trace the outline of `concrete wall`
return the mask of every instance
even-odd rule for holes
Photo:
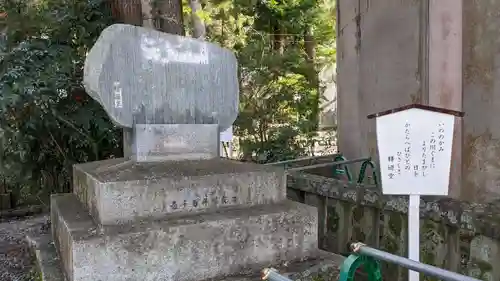
[[[420,11],[420,4],[416,1],[384,0],[339,0],[338,45],[338,93],[339,150],[350,159],[376,154],[375,122],[366,118],[369,114],[421,100],[421,64],[419,15]]]
[[[367,120],[366,115],[414,102],[427,104],[465,111],[463,121],[457,120],[452,164],[451,191],[453,197],[482,202],[500,199],[500,74],[498,70],[500,60],[500,1],[420,0],[407,1],[393,0],[339,0],[338,31],[338,135],[339,151],[349,158],[376,156],[375,124],[373,120]]]
[[[464,37],[463,44],[463,106],[466,113],[464,120],[463,176],[465,188],[468,197],[474,198],[478,201],[500,200],[500,74],[499,70],[500,64],[500,1],[464,1],[463,28]]]

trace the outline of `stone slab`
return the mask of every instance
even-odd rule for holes
[[[317,254],[317,210],[313,207],[290,201],[272,205],[266,205],[189,215],[172,215],[161,221],[145,221],[136,224],[98,227],[87,213],[74,194],[62,194],[51,197],[51,214],[53,235],[69,281],[129,281],[133,280],[192,281],[229,276],[237,273],[250,272],[274,263],[311,257]]]
[[[221,132],[232,125],[238,114],[239,99],[238,66],[234,53],[215,44],[187,37],[164,33],[153,29],[123,24],[115,24],[105,28],[86,57],[83,82],[87,93],[102,105],[112,120],[120,126],[132,128],[134,124],[219,124]]]
[[[63,273],[61,266],[61,260],[60,260],[55,247],[51,236],[46,234],[37,235],[31,234],[26,237],[26,239],[36,260],[40,275],[42,281],[67,281]]]
[[[94,218],[99,224],[106,225],[130,222],[136,220],[147,217],[160,218],[171,213],[192,213],[232,206],[251,206],[265,204],[273,204],[286,200],[285,179],[285,169],[218,158],[209,160],[185,161],[174,161],[150,163],[139,163],[122,158],[75,165],[73,173],[74,191]]]
[[[219,129],[217,124],[136,124],[134,127],[133,152],[134,151],[132,159],[138,162],[153,162],[177,160],[196,160],[218,158],[220,154],[219,149],[220,146],[219,141],[220,136]]]
[[[318,251],[318,255],[314,257],[304,260],[287,262],[280,264],[272,264],[268,266],[275,268],[283,275],[288,277],[292,280],[310,281],[327,280],[338,280],[340,266],[345,258],[342,256],[322,251]],[[54,247],[51,235],[41,235],[39,236],[27,236],[27,239],[30,243],[32,249],[36,254],[36,261],[42,277],[40,281],[66,281],[61,265],[61,262]],[[261,281],[260,269],[248,274],[239,274],[221,279],[215,279],[218,281]],[[141,278],[133,281],[140,281],[145,280]]]

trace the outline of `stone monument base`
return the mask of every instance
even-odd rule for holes
[[[203,213],[220,209],[225,209],[233,207],[246,207],[273,204],[286,200],[286,182],[284,169],[217,158],[213,159],[157,162],[151,163],[138,163],[134,161],[122,158],[99,161],[75,165],[73,169],[73,190],[79,200],[90,213],[98,225],[112,225],[139,222],[145,218],[163,219],[166,215]]]
[[[317,255],[308,259],[299,261],[270,265],[275,268],[282,274],[293,280],[309,281],[326,280],[338,280],[340,266],[344,260],[343,256],[338,255],[331,253],[322,251],[318,251]],[[57,254],[51,235],[33,236],[28,235],[27,239],[35,256],[41,279],[41,281],[67,281],[63,273],[61,262]],[[257,281],[261,280],[261,268],[250,273],[246,272],[241,274],[219,279],[217,281]],[[132,281],[140,281],[145,280],[143,277]],[[216,280],[205,280],[208,281],[214,281]]]
[[[316,260],[320,255],[318,248],[318,213],[315,207],[287,200],[286,195],[286,177],[284,169],[217,158],[202,160],[189,160],[142,163],[126,159],[113,159],[75,165],[73,171],[74,193],[53,195],[51,199],[51,216],[53,244],[60,258],[60,265],[67,281],[200,281],[214,279],[220,280],[237,275],[251,275],[265,267],[274,267],[295,261]]]
[[[161,220],[148,220],[128,225],[105,226],[100,229],[81,205],[74,194],[60,194],[52,197],[51,208],[52,229],[68,277],[72,281],[173,280],[179,281],[202,280],[214,277],[230,275],[236,272],[257,270],[268,265],[270,261],[290,261],[312,256],[317,252],[317,224],[313,223],[316,219],[316,208],[290,201],[271,205],[240,208],[234,208],[229,211],[221,211],[182,215],[173,215]]]

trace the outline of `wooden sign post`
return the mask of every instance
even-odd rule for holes
[[[448,196],[454,124],[456,116],[462,117],[464,113],[422,105],[414,104],[367,116],[370,118],[376,118],[377,142],[380,166],[382,193],[389,195],[409,195],[408,218],[408,250],[410,259],[419,261],[420,243],[419,239],[420,231],[420,195]],[[419,281],[419,272],[409,271],[409,281]]]

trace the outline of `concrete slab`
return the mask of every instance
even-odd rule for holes
[[[209,160],[173,161],[150,163],[138,163],[128,159],[122,158],[74,165],[74,191],[97,222],[102,225],[109,225],[125,223],[148,217],[161,218],[168,214],[177,213],[193,213],[231,206],[250,206],[279,203],[286,199],[285,180],[285,169],[218,158]]]
[[[309,281],[324,280],[338,280],[339,270],[340,266],[344,260],[342,256],[322,251],[319,251],[317,256],[305,260],[290,262],[283,264],[273,264],[269,266],[276,268],[282,274],[293,280]],[[36,260],[40,270],[43,281],[66,281],[63,272],[60,261],[57,254],[50,235],[45,235],[41,236],[28,236],[27,238],[36,254]],[[231,276],[223,279],[215,279],[218,281],[256,281],[260,280],[260,269],[248,274]],[[140,281],[145,280],[141,278],[133,281]],[[204,281],[215,281],[213,279]]]
[[[160,221],[149,220],[134,224],[98,227],[87,213],[74,194],[53,195],[51,202],[51,211],[53,235],[69,281],[126,281],[130,280],[195,281],[253,271],[275,262],[295,260],[313,256],[317,253],[317,233],[318,225],[316,208],[290,201],[269,205],[240,208],[222,209],[216,211],[198,214],[173,214]]]

